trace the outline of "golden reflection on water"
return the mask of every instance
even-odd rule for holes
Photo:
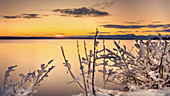
[[[68,95],[80,93],[81,91],[76,84],[65,84],[68,82],[73,80],[69,74],[67,74],[67,69],[63,64],[64,61],[62,56],[60,47],[63,46],[65,53],[66,56],[68,60],[72,67],[72,69],[75,75],[80,77],[79,63],[78,58],[76,40],[61,40],[57,39],[59,40],[0,40],[0,79],[2,82],[4,72],[7,68],[8,67],[12,65],[18,65],[15,72],[12,73],[10,79],[16,81],[20,80],[18,75],[21,73],[28,73],[29,71],[33,71],[39,68],[40,64],[47,63],[52,59],[54,59],[54,61],[52,64],[56,66],[55,69],[50,72],[49,77],[44,79],[37,88],[38,92],[35,96],[68,96]],[[120,46],[125,45],[129,51],[131,49],[135,42],[134,40],[121,40]],[[102,74],[97,72],[96,78],[97,80],[97,85],[102,87]],[[85,56],[83,42],[84,44],[84,40],[78,40],[79,41],[80,49],[81,56]],[[105,40],[107,48],[112,49],[115,47],[113,43],[113,40]],[[87,50],[89,50],[93,49],[93,40],[86,40],[87,46]],[[114,84],[110,83],[108,83],[107,88],[112,88],[117,89],[120,87],[118,86],[114,86]],[[98,48],[102,50],[102,40],[98,40],[100,41]],[[97,69],[102,68],[102,66],[97,68]]]

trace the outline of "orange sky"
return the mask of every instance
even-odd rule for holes
[[[148,34],[154,35],[160,33],[163,35],[170,35],[170,10],[169,12],[170,6],[167,4],[170,4],[170,0],[0,0],[0,36],[49,36],[62,35],[66,36],[81,35],[91,35],[92,31],[93,33],[98,26],[99,30],[105,35],[126,34],[145,35],[150,35]]]

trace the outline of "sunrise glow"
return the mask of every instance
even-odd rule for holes
[[[61,0],[63,1],[57,0],[28,0],[24,1],[20,0],[12,1],[14,0],[0,0],[0,36],[55,36],[57,33],[56,37],[63,37],[57,34],[62,34],[65,36],[73,36],[77,35],[78,36],[91,35],[97,27],[101,32],[108,32],[103,35],[116,35],[120,34],[123,35],[127,34],[144,35],[157,35],[158,31],[163,35],[170,35],[170,17],[169,19],[170,12],[166,9],[170,8],[169,4],[170,0],[123,0],[89,0],[85,1],[79,0]],[[11,7],[5,7],[9,5]]]
[[[63,37],[63,35],[54,35],[57,37]]]

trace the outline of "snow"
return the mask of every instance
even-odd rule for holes
[[[120,92],[116,95],[114,96],[170,96],[170,88],[163,88],[165,89],[161,89],[157,90],[159,89],[155,89],[141,90],[134,91],[124,92]]]
[[[101,90],[96,92],[97,96],[170,96],[170,88],[166,87],[168,88],[161,89],[157,90],[159,89],[154,89],[142,90],[138,90],[125,92],[116,90],[112,90],[100,89]],[[85,94],[79,93],[81,94],[73,95],[71,96],[85,96]],[[88,93],[88,96],[95,96],[92,94]]]

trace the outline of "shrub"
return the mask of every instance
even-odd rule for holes
[[[65,61],[64,65],[67,67],[68,71],[74,80],[75,81],[68,82],[70,83],[77,82],[81,89],[85,92],[86,96],[92,94],[96,96],[96,92],[103,92],[102,90],[95,85],[95,67],[98,66],[103,66],[103,68],[98,70],[98,71],[103,73],[103,83],[104,89],[107,82],[112,82],[123,86],[123,90],[127,91],[131,90],[142,89],[158,89],[166,87],[170,87],[170,42],[167,40],[162,40],[161,35],[159,35],[159,40],[153,40],[149,39],[145,41],[141,40],[136,40],[136,43],[129,52],[124,45],[122,48],[119,43],[119,42],[114,41],[114,45],[117,47],[109,50],[105,45],[105,40],[103,40],[103,47],[100,51],[97,47],[99,42],[97,41],[97,37],[98,31],[96,31],[96,34],[94,40],[94,49],[89,51],[89,56],[87,53],[86,43],[84,40],[84,48],[86,56],[85,57],[81,57],[79,51],[79,45],[77,40],[77,45],[78,55],[80,63],[80,69],[82,72],[83,81],[83,85],[81,82],[79,78],[75,76],[71,70],[71,66],[67,59],[66,58],[63,47],[61,47],[62,53]],[[135,46],[137,54],[136,56],[131,52]],[[84,65],[87,65],[87,71],[85,70],[84,69]],[[103,62],[97,62],[97,60],[103,60]],[[109,96],[109,93],[105,93],[108,94]]]
[[[48,73],[56,66],[51,66],[49,69],[48,66],[54,61],[52,60],[47,63],[49,64],[42,64],[40,69],[32,72],[29,72],[29,73],[25,75],[21,73],[20,75],[19,73],[20,78],[21,78],[20,82],[16,83],[15,83],[11,80],[8,79],[10,75],[11,72],[16,70],[13,69],[16,67],[17,67],[17,65],[8,67],[8,69],[5,73],[4,78],[3,86],[0,86],[0,96],[32,96],[33,93],[35,93],[35,86],[39,85],[41,81],[43,81],[45,77],[48,77]],[[10,85],[7,84],[7,82],[10,82]],[[29,85],[26,86],[26,82],[28,84],[29,82]]]
[[[65,56],[63,47],[61,47],[62,53],[65,61],[64,65],[67,67],[68,71],[74,80],[75,81],[68,82],[70,83],[77,82],[80,87],[85,93],[86,96],[88,96],[88,92],[89,93],[96,95],[96,91],[97,89],[95,85],[95,81],[94,79],[95,75],[95,71],[97,52],[96,52],[97,50],[96,49],[98,44],[97,37],[98,31],[97,31],[95,36],[94,43],[94,48],[93,52],[94,51],[93,53],[92,50],[89,51],[89,56],[87,53],[86,43],[84,40],[84,48],[86,56],[87,57],[81,57],[80,53],[79,52],[79,44],[77,40],[77,49],[79,60],[80,65],[80,69],[82,73],[81,74],[83,78],[83,84],[81,84],[81,82],[79,78],[74,75],[71,69],[71,65],[70,64],[66,58],[66,56]],[[86,64],[88,66],[87,70],[88,71],[84,70],[84,64]]]
[[[136,40],[136,44],[134,45],[137,49],[137,54],[136,56],[132,55],[132,53],[127,51],[125,46],[124,48],[123,48],[119,46],[119,45],[115,40],[114,43],[116,46],[117,47],[113,50],[105,49],[109,52],[108,53],[107,55],[115,57],[109,60],[113,62],[113,63],[111,66],[118,68],[116,72],[115,72],[110,80],[111,82],[115,82],[113,81],[118,80],[120,85],[123,85],[125,90],[128,90],[135,87],[137,88],[144,89],[158,89],[166,87],[170,87],[170,44],[169,40],[162,40],[161,35],[159,35],[159,40],[152,40],[150,39],[145,41],[141,40]]]

